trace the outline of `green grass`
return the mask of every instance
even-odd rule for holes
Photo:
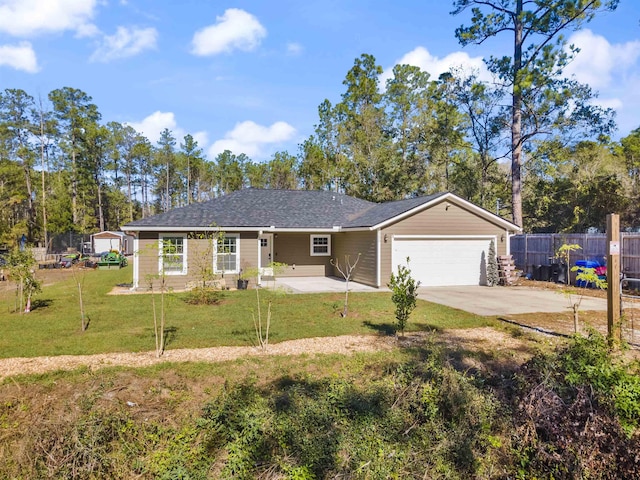
[[[0,358],[115,352],[132,352],[154,350],[152,295],[107,295],[114,285],[131,281],[131,267],[117,271],[88,271],[79,275],[82,282],[85,310],[90,321],[88,330],[82,333],[77,288],[73,277],[67,273],[65,279],[45,287],[36,298],[36,308],[29,314],[13,313],[14,299],[12,290],[0,292]],[[349,297],[349,317],[340,318],[344,294],[313,294],[295,295],[261,290],[260,294],[266,311],[266,301],[272,300],[272,323],[270,337],[271,343],[300,338],[354,334],[393,334],[394,308],[388,292],[374,293],[351,293]],[[249,345],[255,344],[252,315],[257,306],[256,291],[242,291],[226,292],[219,306],[191,305],[184,303],[184,293],[166,294],[166,325],[168,332],[167,349]],[[407,331],[449,328],[466,328],[491,324],[493,320],[420,300],[407,327]],[[156,304],[160,303],[160,296],[156,294]]]

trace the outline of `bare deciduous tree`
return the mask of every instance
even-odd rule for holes
[[[358,253],[356,260],[352,264],[351,262],[350,255],[345,255],[344,265],[341,266],[337,258],[330,260],[331,265],[335,267],[345,280],[345,298],[343,311],[341,314],[342,317],[346,317],[348,313],[348,305],[349,283],[352,277],[353,272],[357,265],[361,256],[361,253]]]

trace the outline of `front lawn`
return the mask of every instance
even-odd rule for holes
[[[14,306],[14,291],[8,288],[0,292],[0,358],[145,351],[154,349],[152,298],[150,294],[128,295],[107,295],[116,284],[131,282],[131,267],[117,271],[85,271],[75,278],[68,272],[56,272],[59,281],[45,283],[43,290],[35,299],[35,308],[28,314],[12,313]],[[260,293],[264,306],[268,300],[272,301],[272,323],[270,337],[271,343],[298,338],[355,334],[393,334],[394,310],[390,293],[352,293],[349,297],[349,316],[345,319],[340,316],[344,294],[283,294],[262,289]],[[257,307],[256,290],[225,292],[221,304],[216,306],[192,305],[185,303],[185,293],[166,294],[167,349],[249,345],[255,344],[252,316]],[[493,324],[490,319],[420,300],[407,327],[407,331],[447,328],[465,328]],[[89,320],[89,328],[82,333],[76,279],[82,281],[85,310]],[[156,303],[160,304],[160,296],[156,294]]]

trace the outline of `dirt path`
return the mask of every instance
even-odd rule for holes
[[[162,357],[157,358],[154,351],[135,353],[113,353],[90,355],[66,355],[46,357],[16,358],[0,359],[0,382],[6,378],[21,374],[34,374],[50,372],[58,370],[71,370],[81,367],[87,367],[93,370],[114,366],[143,367],[169,362],[222,362],[245,357],[268,356],[334,354],[352,354],[358,352],[372,352],[392,349],[399,345],[394,337],[368,336],[352,336],[322,337],[287,341],[271,345],[266,352],[256,347],[219,347],[192,349],[177,349],[167,350]],[[438,340],[450,347],[456,347],[476,351],[497,352],[526,352],[525,357],[530,356],[525,340],[513,336],[503,331],[489,327],[478,328],[446,330],[438,334]],[[424,341],[425,332],[407,335],[399,344],[410,346]]]
[[[351,354],[357,352],[370,352],[392,348],[394,341],[389,337],[365,336],[339,336],[286,341],[269,346],[266,352],[256,347],[219,347],[192,349],[174,349],[165,351],[161,358],[157,358],[154,351],[135,353],[113,353],[89,355],[66,355],[46,357],[16,358],[0,359],[0,381],[15,375],[44,373],[59,370],[70,370],[86,366],[93,370],[114,366],[143,367],[168,362],[220,362],[237,359],[242,357],[337,353],[342,354]]]

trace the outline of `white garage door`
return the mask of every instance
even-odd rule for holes
[[[394,238],[392,259],[394,271],[397,271],[397,265],[406,265],[406,258],[410,258],[409,267],[412,273],[412,277],[420,281],[423,286],[486,285],[486,260],[491,238],[467,238],[452,237],[450,238],[408,239]]]
[[[120,238],[94,238],[94,244],[93,248],[95,253],[100,253],[107,252],[111,250],[115,250],[120,251]]]

